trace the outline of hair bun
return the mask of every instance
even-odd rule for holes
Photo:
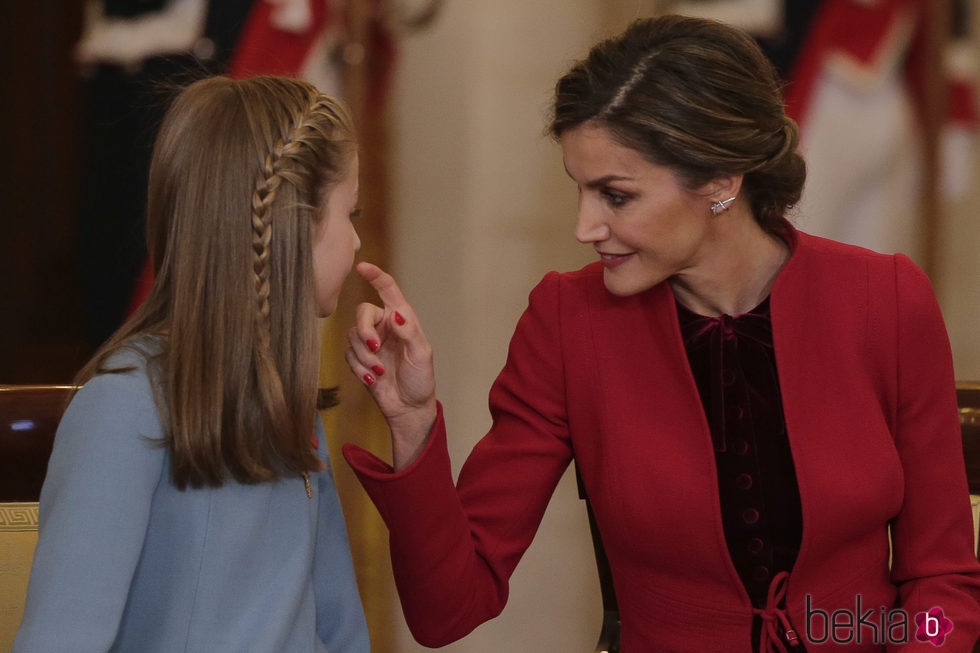
[[[775,144],[770,154],[757,164],[748,169],[746,173],[765,170],[782,165],[788,156],[795,155],[800,141],[799,130],[794,120],[784,115],[781,127],[773,133],[772,140]]]

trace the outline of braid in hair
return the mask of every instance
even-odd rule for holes
[[[282,157],[271,152],[266,158],[263,173],[258,180],[252,198],[252,228],[253,270],[257,301],[257,330],[260,346],[264,350],[269,347],[271,334],[268,322],[270,310],[269,299],[269,276],[270,272],[269,255],[269,247],[272,233],[271,208],[282,180],[276,169],[276,165]]]
[[[313,213],[311,220],[318,220],[315,210],[322,200],[321,193],[344,174],[352,130],[350,117],[339,103],[310,86],[278,124],[282,131],[266,154],[252,190],[251,209],[252,282],[254,286],[254,336],[251,342],[255,389],[260,400],[259,410],[272,437],[265,440],[267,448],[260,456],[266,460],[280,458],[291,471],[302,473],[319,469],[321,464],[308,442],[312,423],[306,426],[306,419],[315,412],[317,394],[299,394],[296,384],[297,361],[290,358],[294,353],[283,351],[277,330],[281,314],[292,298],[273,296],[288,291],[276,277],[279,266],[287,264],[278,258],[283,245],[274,234],[278,228],[289,234],[294,227],[275,224],[278,219],[292,219],[296,211]],[[239,451],[249,446],[246,440],[234,447]],[[250,409],[240,405],[238,415],[244,415]],[[315,368],[310,379],[315,384]],[[280,273],[289,274],[284,267]]]
[[[251,207],[252,243],[252,270],[255,293],[255,333],[252,356],[259,394],[268,425],[276,435],[270,441],[285,459],[309,461],[292,471],[304,472],[309,469],[318,469],[319,462],[309,447],[309,431],[296,433],[290,407],[297,405],[287,397],[286,386],[279,363],[283,352],[276,353],[272,342],[273,328],[272,262],[274,220],[283,210],[276,208],[277,198],[285,193],[287,183],[299,191],[298,196],[287,192],[286,197],[298,199],[309,210],[319,203],[318,193],[342,174],[346,158],[338,148],[344,147],[337,140],[337,125],[350,125],[350,118],[341,105],[310,87],[308,104],[291,123],[266,156],[252,192]],[[311,397],[309,409],[316,408],[316,397]],[[297,406],[300,413],[307,413],[302,406]]]
[[[271,338],[271,331],[269,323],[270,307],[270,264],[269,257],[272,232],[272,206],[275,202],[278,190],[283,181],[296,184],[301,181],[304,172],[301,166],[295,166],[310,150],[309,140],[313,138],[329,139],[329,134],[324,133],[324,125],[349,120],[343,108],[329,96],[315,92],[308,110],[302,115],[289,135],[278,141],[272,151],[266,156],[262,172],[258,177],[252,197],[252,227],[253,271],[257,302],[256,325],[260,352],[268,352]],[[323,120],[324,113],[329,118],[329,122]]]

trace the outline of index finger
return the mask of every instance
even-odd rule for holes
[[[375,289],[386,308],[404,309],[407,305],[407,301],[393,277],[374,264],[366,262],[359,262],[356,267],[357,273]]]

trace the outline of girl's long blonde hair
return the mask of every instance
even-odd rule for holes
[[[150,168],[147,213],[147,242],[156,280],[145,302],[106,343],[78,375],[79,384],[106,370],[106,359],[122,347],[132,346],[151,334],[162,339],[163,349],[148,365],[158,392],[157,403],[173,459],[174,481],[179,488],[222,485],[228,473],[239,482],[257,483],[321,468],[311,444],[318,394],[319,340],[312,271],[311,229],[332,186],[347,174],[356,150],[353,123],[343,106],[308,83],[287,78],[257,77],[242,80],[214,77],[195,82],[182,91],[167,114],[157,137]]]

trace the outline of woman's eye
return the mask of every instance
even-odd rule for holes
[[[357,218],[361,215],[361,210],[360,208],[356,208],[350,212],[349,217],[352,221],[353,220]]]
[[[630,198],[630,195],[610,189],[605,189],[601,191],[601,195],[609,205],[615,208],[623,206]]]

